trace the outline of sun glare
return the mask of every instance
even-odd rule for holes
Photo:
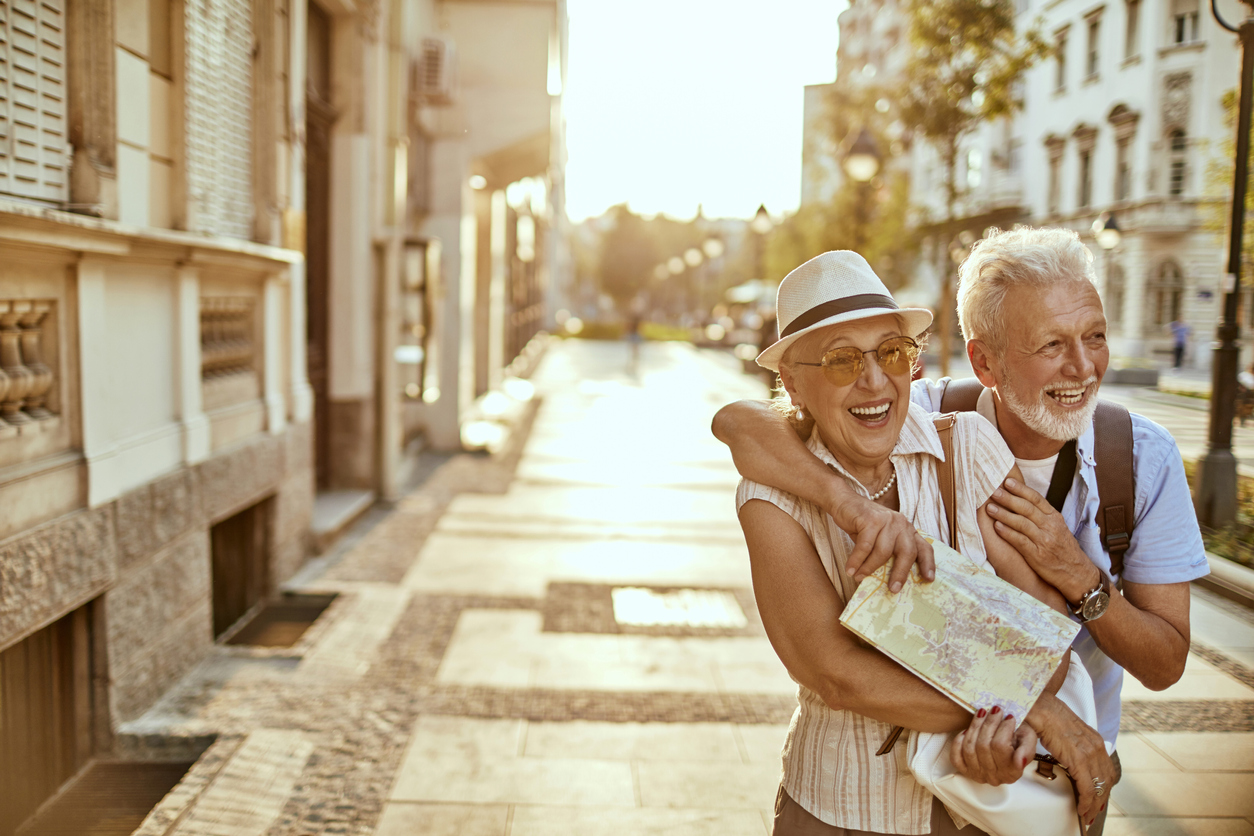
[[[847,5],[841,0],[780,0],[774,3],[696,0],[569,0],[570,49],[564,103],[568,128],[567,205],[572,220],[598,215],[611,205],[627,201],[635,212],[691,218],[701,204],[707,217],[750,217],[763,202],[773,212],[795,209],[799,200],[804,85],[833,81],[838,34],[836,17]]]

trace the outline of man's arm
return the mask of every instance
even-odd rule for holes
[[[1113,587],[1109,607],[1100,618],[1085,625],[1102,651],[1151,690],[1162,690],[1177,682],[1183,671],[1189,647],[1189,583],[1143,584],[1125,581],[1122,595]],[[1040,495],[1017,480],[1007,480],[1004,487],[996,492],[988,510],[995,520],[996,532],[1017,549],[1041,577],[1060,591],[1073,604],[1101,582],[1101,572],[1081,549],[1062,518]]]
[[[728,445],[738,472],[746,479],[786,491],[826,510],[839,527],[854,539],[854,547],[848,562],[848,574],[860,580],[896,556],[890,578],[890,589],[898,592],[907,577],[911,565],[917,562],[921,575],[930,582],[934,577],[934,565],[931,547],[919,536],[911,523],[903,515],[857,494],[844,479],[835,474],[810,452],[785,418],[763,401],[739,401],[723,407],[714,417],[712,431],[716,438]]]

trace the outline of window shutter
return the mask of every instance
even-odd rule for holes
[[[0,0],[0,193],[62,204],[67,199],[68,159],[67,134],[64,0]]]

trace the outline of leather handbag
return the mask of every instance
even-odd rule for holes
[[[1037,768],[1028,767],[1018,781],[996,787],[976,782],[956,772],[949,756],[954,733],[920,733],[910,742],[909,767],[916,780],[944,803],[960,828],[970,822],[993,836],[1020,836],[1029,832],[1035,836],[1069,836],[1084,835],[1085,829],[1078,814],[1075,789],[1069,776],[1058,777],[1063,768],[1039,743],[1036,758]],[[1057,695],[1088,726],[1097,726],[1092,680],[1073,650],[1067,676]]]

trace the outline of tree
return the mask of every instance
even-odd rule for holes
[[[964,143],[981,124],[1008,115],[1023,106],[1016,87],[1024,72],[1050,51],[1035,27],[1020,37],[1015,29],[1015,3],[1011,0],[908,0],[909,36],[913,52],[904,69],[904,96],[898,101],[902,120],[915,136],[930,143],[941,160],[947,224],[952,224],[962,189],[957,179],[957,165]],[[953,287],[948,270],[942,283],[938,325],[941,334],[942,374],[948,373]]]
[[[1228,133],[1227,138],[1218,143],[1219,155],[1208,155],[1205,173],[1205,193],[1209,199],[1202,205],[1203,227],[1217,236],[1221,246],[1226,248],[1229,240],[1231,217],[1231,204],[1234,181],[1236,150],[1236,131],[1238,112],[1238,90],[1234,88],[1225,92],[1221,98],[1224,115],[1224,124]],[[1250,265],[1254,263],[1254,189],[1247,189],[1244,228],[1242,240],[1242,264],[1243,285],[1249,286]]]
[[[657,242],[646,221],[630,211],[625,203],[612,207],[609,211],[614,221],[602,241],[598,270],[602,291],[609,294],[622,311],[647,286],[660,259]]]

